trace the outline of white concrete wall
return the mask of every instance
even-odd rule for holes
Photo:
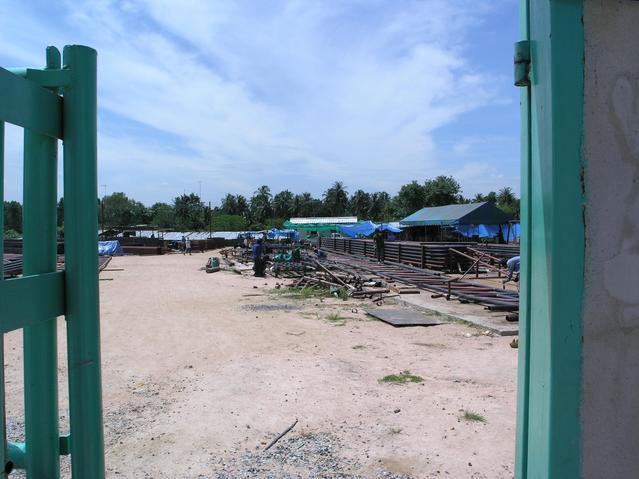
[[[639,0],[584,0],[585,52],[585,86],[584,127],[586,255],[583,338],[583,398],[581,412],[583,431],[582,456],[583,478],[639,478]]]

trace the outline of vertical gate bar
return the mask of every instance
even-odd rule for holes
[[[84,46],[72,45],[64,48],[63,57],[64,67],[71,70],[70,86],[64,90],[64,188],[65,210],[65,272],[71,442],[72,476],[77,479],[104,479],[104,447],[101,392],[97,233],[97,94],[96,81],[97,51]]]
[[[12,468],[7,466],[8,462],[7,448],[6,425],[5,389],[4,362],[4,334],[0,334],[0,415],[0,439],[2,443],[0,446],[0,478],[5,479]],[[2,274],[0,281],[3,281],[3,268],[0,266],[0,274]],[[3,227],[1,220],[0,221],[0,227]],[[2,260],[2,256],[0,253],[0,260]],[[2,237],[2,242],[4,241]]]
[[[518,366],[517,387],[518,387],[516,422],[515,473],[516,479],[526,479],[528,475],[528,441],[529,429],[530,335],[531,321],[530,298],[531,272],[531,226],[532,220],[531,195],[531,160],[532,156],[530,132],[531,124],[531,87],[526,87],[520,92],[521,104],[521,138],[520,142],[521,154],[521,206],[520,219],[521,223],[520,244],[521,251],[519,321]],[[530,26],[529,22],[530,6],[530,0],[520,0],[520,39],[525,40],[530,40]]]
[[[0,442],[0,478],[6,478],[7,468],[6,469],[7,459],[6,417],[5,396],[4,358],[4,335],[0,333]],[[0,200],[2,203],[0,210],[0,281],[4,281],[4,183],[4,122],[0,121]]]
[[[49,320],[32,326],[25,327],[23,331],[24,353],[24,382],[26,457],[27,476],[34,479],[59,477],[59,422],[57,366],[57,318],[49,318]],[[57,139],[26,130],[24,134],[23,227],[23,273],[27,275],[54,272],[56,268],[57,147]],[[47,50],[47,68],[60,68],[60,52],[50,46]]]

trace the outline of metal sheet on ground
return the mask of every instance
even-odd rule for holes
[[[430,317],[422,313],[405,309],[373,309],[364,311],[368,314],[380,320],[397,327],[422,326],[431,326],[444,324],[444,322],[433,317]]]

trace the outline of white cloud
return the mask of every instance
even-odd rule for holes
[[[490,75],[471,65],[463,52],[468,28],[480,22],[493,2],[449,1],[443,0],[386,2],[381,0],[332,2],[298,0],[265,2],[147,0],[139,3],[126,1],[68,2],[61,18],[38,17],[37,10],[17,0],[9,3],[12,14],[0,17],[0,41],[12,45],[9,56],[30,63],[42,48],[41,37],[60,45],[83,42],[99,50],[99,100],[107,126],[100,131],[100,182],[144,201],[167,200],[184,190],[194,190],[201,179],[207,199],[218,200],[227,190],[248,195],[261,184],[318,194],[336,178],[358,187],[395,191],[402,182],[440,172],[432,132],[463,114],[496,100],[497,92],[490,90]],[[154,142],[137,129],[135,135],[117,128],[117,120],[143,124],[154,136]]]

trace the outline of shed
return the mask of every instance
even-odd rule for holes
[[[490,202],[482,202],[480,203],[456,204],[434,207],[426,207],[412,214],[400,221],[400,226],[445,226],[468,225],[493,225],[504,224],[513,219],[512,216],[500,209]]]

